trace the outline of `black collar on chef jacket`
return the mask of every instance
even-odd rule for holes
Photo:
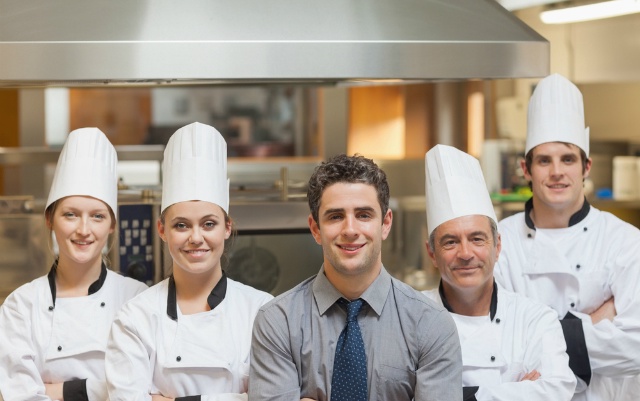
[[[221,278],[209,295],[207,299],[207,303],[212,310],[220,304],[225,299],[227,288],[227,278],[223,269]],[[176,287],[173,275],[171,275],[169,279],[167,301],[167,315],[173,320],[178,320],[177,310]]]
[[[582,208],[575,213],[571,216],[569,222],[568,227],[570,227],[577,224],[586,218],[590,210],[590,205],[585,196]],[[530,216],[530,213],[533,209],[533,198],[530,198],[525,204],[525,220],[526,224],[530,229],[535,230],[535,226]]]
[[[96,281],[89,286],[88,291],[88,295],[91,295],[99,291],[103,285],[106,279],[107,274],[107,270],[106,265],[102,263],[100,276]],[[57,269],[58,264],[58,260],[56,259],[53,264],[48,274],[48,278],[50,290],[52,295],[53,306],[55,306],[56,298],[56,287],[55,280]]]
[[[497,311],[497,297],[498,289],[494,279],[493,283],[493,287],[491,300],[490,307],[490,320],[493,321]],[[446,299],[444,292],[442,280],[441,279],[439,286],[439,293],[444,307],[451,313],[456,313],[452,308]]]

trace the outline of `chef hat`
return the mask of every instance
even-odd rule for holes
[[[116,151],[105,135],[97,128],[81,128],[71,132],[68,136],[59,157],[45,209],[59,199],[69,196],[89,196],[103,201],[110,207],[112,212],[117,216],[117,204],[118,186],[117,165],[118,161]]]
[[[477,159],[453,147],[444,145],[437,145],[426,153],[425,159],[426,181],[426,204],[427,222],[429,235],[441,224],[459,217],[471,215],[485,215],[497,222],[496,216],[483,175],[480,165]]]
[[[576,145],[589,155],[589,128],[585,128],[584,119],[583,98],[578,88],[568,80],[559,74],[553,74],[540,81],[530,99],[528,111],[528,122],[525,154],[538,145],[549,142],[564,142]]]
[[[229,194],[229,187],[227,177],[227,155],[226,142],[219,132],[211,126],[196,122],[178,129],[170,138],[165,149],[162,167],[163,175],[163,187],[161,208],[162,212],[171,205],[179,202],[196,200],[210,202],[219,206],[228,214]]]

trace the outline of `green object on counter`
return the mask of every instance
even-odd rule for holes
[[[505,202],[523,202],[528,201],[532,194],[520,193],[513,192],[504,194],[500,193],[495,193],[491,194],[491,199],[496,201]]]

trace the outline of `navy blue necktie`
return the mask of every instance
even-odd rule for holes
[[[368,397],[367,376],[367,363],[361,331],[357,321],[357,317],[364,303],[362,299],[349,302],[342,298],[338,302],[347,306],[347,319],[346,326],[341,333],[338,339],[334,363],[331,387],[331,401],[367,401]]]

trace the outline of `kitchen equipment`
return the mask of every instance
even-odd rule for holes
[[[0,87],[163,85],[295,82],[334,84],[339,83],[358,84],[390,80],[462,79],[536,77],[547,75],[549,70],[549,42],[493,0],[384,0],[372,2],[367,0],[327,0],[310,5],[293,0],[252,1],[198,0],[179,2],[168,0],[117,1],[105,0],[87,2],[34,0],[27,3],[8,0],[0,0]]]
[[[639,171],[640,167],[640,158],[633,156],[615,156],[613,159],[613,198],[616,200],[634,200],[640,198],[640,175]]]
[[[49,232],[46,227],[43,213],[39,210],[34,210],[33,198],[28,196],[17,196],[13,197],[0,197],[0,252],[2,256],[0,260],[0,305],[8,295],[19,286],[47,273],[53,262],[53,254],[49,245]]]

